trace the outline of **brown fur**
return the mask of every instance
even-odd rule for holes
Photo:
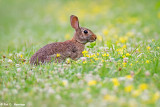
[[[79,27],[79,24],[78,17],[77,17],[73,15],[70,18],[71,22],[71,26],[75,29],[76,33],[75,33],[73,38],[71,39],[73,40],[68,40],[64,42],[59,42],[48,44],[42,48],[40,49],[31,57],[30,62],[32,64],[36,64],[36,65],[40,63],[44,63],[53,61],[58,62],[64,61],[66,58],[70,58],[74,60],[75,60],[81,57],[82,56],[82,52],[84,49],[86,43],[88,42],[92,42],[96,40],[96,35],[90,30],[85,28]],[[84,30],[86,30],[89,32],[86,34],[84,34]],[[57,54],[60,54],[60,57],[57,57]]]

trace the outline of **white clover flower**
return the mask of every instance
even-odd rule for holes
[[[112,62],[116,59],[111,57],[110,60]]]
[[[118,77],[118,80],[121,81],[126,80],[126,77]]]
[[[32,102],[30,101],[29,103],[28,101],[26,105],[30,107],[33,106]]]
[[[31,71],[29,71],[27,72],[30,77],[33,73],[32,71]]]
[[[39,69],[40,70],[42,70],[41,66]]]
[[[21,68],[17,68],[17,72],[21,72]]]
[[[68,86],[68,80],[62,80],[62,84],[65,86]]]
[[[3,91],[5,93],[9,91],[8,88],[4,88]]]
[[[7,61],[10,63],[14,62],[10,59]]]
[[[123,58],[123,62],[128,62],[128,57],[124,57],[126,58]]]
[[[106,88],[102,88],[100,92],[103,96],[104,95],[108,93],[108,89]]]
[[[17,89],[12,89],[12,93],[15,94],[19,93],[18,92]]]
[[[10,58],[13,54],[11,53],[9,53]]]
[[[130,75],[133,77],[135,75],[134,71],[130,71]]]
[[[86,82],[87,81],[88,83],[88,81],[93,80],[94,80],[93,77],[93,75],[91,74],[86,74],[84,78]]]
[[[130,99],[128,103],[129,103],[129,106],[133,106],[137,107],[138,105],[137,106],[137,101],[134,99]]]
[[[46,91],[50,94],[54,94],[56,92],[51,88],[50,88]]]
[[[58,100],[62,99],[61,98],[61,96],[59,94],[54,97]]]
[[[147,70],[145,73],[146,76],[149,76],[150,74],[149,70],[148,72]]]
[[[23,79],[20,81],[23,83],[25,83],[25,80]]]
[[[3,59],[0,59],[0,62],[4,62]]]
[[[99,75],[95,75],[95,79],[98,81],[101,81],[101,79]]]
[[[141,96],[141,99],[144,101],[148,101],[149,99],[149,97],[148,92],[143,92]]]
[[[74,98],[77,97],[77,94],[72,92],[70,93],[70,97]]]
[[[80,81],[79,80],[77,84],[79,84],[77,85],[83,87],[84,83],[85,82],[81,80]]]
[[[20,64],[16,64],[16,67],[20,67]]]
[[[71,59],[69,58],[67,58],[66,61],[67,64],[71,63]]]
[[[81,76],[82,78],[81,73],[77,73],[76,77],[77,76],[79,78],[81,78]]]
[[[37,82],[43,82],[43,79],[37,78]]]
[[[76,88],[76,84],[74,83],[72,83],[71,86],[72,88]]]
[[[86,57],[82,57],[80,58],[82,61],[86,61],[88,59]]]
[[[6,74],[10,73],[8,72],[10,71],[5,71]]]
[[[108,47],[99,47],[100,50],[108,50],[110,48]]]
[[[118,102],[120,105],[124,105],[126,103],[126,99],[124,97],[120,97],[118,101]]]
[[[21,88],[20,85],[16,85],[16,88],[19,89]]]

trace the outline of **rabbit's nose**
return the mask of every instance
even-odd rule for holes
[[[95,37],[95,41],[97,39],[96,35]]]
[[[94,40],[96,40],[97,39],[96,35],[93,36]]]

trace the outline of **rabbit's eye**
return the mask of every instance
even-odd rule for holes
[[[84,33],[87,34],[89,32],[86,30],[84,30]]]

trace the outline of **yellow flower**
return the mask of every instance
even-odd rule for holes
[[[92,80],[87,83],[89,84],[87,85],[92,86],[97,84],[97,81],[93,80]]]
[[[97,53],[97,56],[99,56],[99,53]]]
[[[106,53],[101,55],[104,57],[107,56]]]
[[[121,50],[119,49],[116,50],[117,52]]]
[[[113,78],[112,81],[114,85],[115,86],[119,86],[120,84],[117,78]]]
[[[132,92],[132,96],[135,97],[139,96],[141,94],[141,90],[135,90]]]
[[[118,54],[122,54],[121,55],[123,54],[123,49],[117,49]]]
[[[113,37],[116,39],[118,38],[118,35],[115,34]]]
[[[108,56],[109,56],[108,52],[107,55]]]
[[[94,54],[93,53],[90,57],[90,58],[95,57],[97,56]]]
[[[102,36],[98,35],[97,34],[97,39],[100,41],[102,41]]]
[[[95,58],[93,59],[97,61],[98,59],[99,58]]]
[[[92,103],[94,101],[91,99],[92,98],[86,100],[87,103]]]
[[[124,49],[128,46],[125,45],[124,44],[122,48]]]
[[[132,37],[134,33],[132,32],[127,32],[126,36],[131,37]]]
[[[149,46],[147,46],[147,50],[150,50],[152,48]]]
[[[129,56],[131,55],[128,53],[126,53],[127,58]]]
[[[132,79],[132,77],[133,76],[129,75],[124,76],[128,79]]]
[[[105,100],[109,100],[111,96],[108,94],[107,93],[104,97]]]
[[[119,40],[121,43],[125,43],[127,39],[126,37],[120,37]]]
[[[160,93],[158,92],[157,92],[153,95],[152,100],[153,102],[157,101],[160,97]]]
[[[69,58],[67,58],[66,61],[66,63],[69,63],[67,64],[71,63],[71,59]]]
[[[149,60],[146,60],[147,65],[149,62]]]
[[[66,34],[65,37],[65,39],[70,39],[70,35],[68,34]]]
[[[94,62],[93,59],[89,59],[91,60],[89,61],[93,63]]]
[[[125,55],[121,56],[124,58],[125,58]]]
[[[159,11],[157,15],[158,17],[160,20],[160,13]]]
[[[129,85],[125,87],[125,92],[131,92],[133,89],[133,85]]]
[[[58,52],[56,56],[59,57],[60,57],[60,54]]]
[[[132,23],[137,23],[138,22],[138,18],[136,17],[131,17],[130,19],[129,17],[129,22]]]
[[[148,87],[148,85],[144,83],[143,83],[139,85],[139,89],[142,90],[142,91],[147,89]]]
[[[160,49],[160,47],[157,47],[157,49]]]
[[[66,86],[68,85],[68,81],[67,80],[63,80],[62,83],[65,87]]]
[[[87,54],[89,52],[87,51],[83,51],[82,54]]]
[[[88,61],[83,61],[83,64],[86,64],[87,62]]]
[[[131,66],[134,64],[130,63]]]
[[[104,29],[103,32],[104,35],[108,35],[108,32],[110,32],[106,29]]]
[[[126,64],[128,63],[122,63],[124,68],[125,66],[126,68]]]
[[[87,91],[90,91],[90,88],[88,86]]]
[[[86,56],[86,57],[90,57],[87,53]]]
[[[116,96],[112,96],[112,95],[107,94],[104,96],[104,100],[112,102],[115,102],[117,100]]]
[[[23,56],[24,55],[20,55],[21,59]]]

